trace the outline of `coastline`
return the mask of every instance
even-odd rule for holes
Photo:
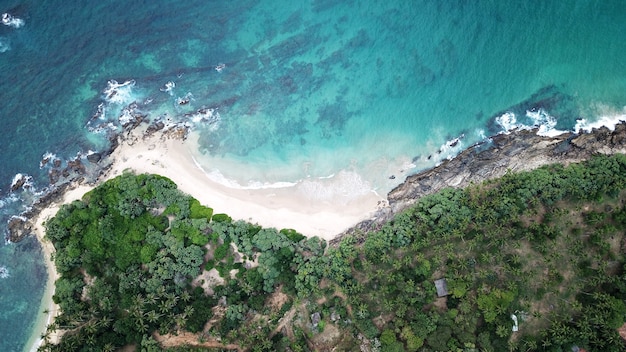
[[[285,228],[292,228],[308,237],[317,236],[329,241],[343,231],[374,214],[380,202],[384,198],[372,192],[339,204],[332,204],[328,202],[318,201],[299,192],[294,192],[293,186],[281,188],[255,189],[237,189],[228,187],[213,181],[194,159],[193,153],[196,137],[192,132],[185,141],[179,139],[153,136],[145,137],[137,129],[132,132],[135,137],[124,140],[110,157],[113,161],[112,167],[101,177],[100,183],[119,175],[128,170],[138,174],[147,173],[158,174],[169,178],[178,185],[178,189],[198,199],[201,204],[213,208],[215,213],[224,213],[236,220],[243,220],[266,227]]]
[[[537,134],[538,129],[518,129],[496,135],[483,142],[474,145],[464,150],[452,159],[446,160],[435,167],[409,176],[387,195],[388,206],[381,209],[372,217],[355,225],[330,241],[330,245],[337,245],[343,236],[355,233],[357,231],[365,232],[377,230],[387,221],[417,202],[421,197],[435,193],[446,187],[461,188],[503,176],[508,172],[516,172],[529,171],[550,164],[559,163],[564,165],[584,161],[598,154],[608,155],[617,153],[626,154],[626,121],[621,119],[613,122],[612,128],[603,126],[586,131],[567,132],[554,136],[544,136]]]
[[[133,128],[126,134],[118,136],[120,142],[101,164],[109,163],[95,183],[89,185],[76,181],[61,191],[58,196],[31,215],[30,221],[43,249],[49,273],[49,281],[42,302],[42,310],[48,308],[49,314],[38,320],[29,343],[33,352],[42,342],[40,336],[45,327],[53,322],[58,310],[51,299],[57,274],[52,262],[48,261],[54,250],[53,245],[43,239],[44,233],[43,222],[54,215],[62,204],[78,199],[99,184],[128,171],[159,174],[169,178],[177,184],[180,190],[196,198],[202,204],[213,208],[215,213],[226,213],[234,219],[247,221],[267,227],[292,228],[309,237],[318,236],[328,241],[331,245],[339,242],[342,236],[359,229],[365,231],[374,230],[424,195],[433,193],[444,187],[461,187],[472,183],[497,177],[511,170],[516,171],[529,170],[547,164],[560,162],[565,164],[590,158],[594,154],[626,153],[626,123],[616,124],[614,131],[604,127],[585,133],[567,133],[554,137],[538,136],[535,131],[518,130],[492,137],[490,141],[467,148],[453,159],[444,161],[441,165],[408,177],[405,181],[389,193],[385,199],[372,192],[352,200],[347,204],[332,204],[306,199],[291,187],[263,189],[233,189],[212,181],[195,160],[192,151],[196,147],[193,133],[185,142],[181,136],[164,133],[150,134],[139,128]],[[52,343],[60,340],[60,333],[48,335]]]
[[[49,342],[55,344],[59,342],[62,334],[61,331],[54,331],[47,334],[47,328],[53,322],[59,312],[59,306],[53,302],[52,298],[55,288],[55,282],[59,277],[52,259],[55,249],[52,243],[44,238],[45,234],[44,222],[55,215],[62,205],[81,198],[81,196],[93,187],[81,185],[65,192],[62,197],[41,210],[35,217],[31,219],[33,226],[33,231],[41,245],[48,276],[43,296],[41,300],[39,312],[47,311],[47,314],[42,314],[35,322],[32,334],[24,350],[25,351],[35,352],[43,343],[45,339],[41,337],[46,334]]]
[[[215,213],[226,213],[234,219],[256,223],[265,227],[292,228],[308,237],[318,236],[328,241],[359,222],[372,216],[377,210],[383,198],[372,192],[339,204],[330,204],[326,202],[317,202],[293,191],[292,187],[265,189],[232,189],[212,181],[194,159],[191,151],[195,146],[193,133],[188,140],[165,133],[149,134],[142,128],[133,128],[126,134],[118,136],[120,142],[102,164],[110,163],[92,185],[80,180],[72,182],[57,196],[30,216],[31,231],[35,233],[41,245],[48,272],[48,279],[40,310],[49,312],[37,319],[25,351],[35,351],[45,341],[41,337],[58,314],[60,308],[51,300],[54,293],[54,283],[59,276],[51,259],[54,249],[53,244],[44,238],[45,234],[44,222],[55,215],[62,205],[78,199],[98,185],[127,171],[158,174],[167,177],[177,184],[179,189],[199,200],[201,204],[211,207]],[[48,334],[48,342],[55,343],[61,340],[62,331]]]

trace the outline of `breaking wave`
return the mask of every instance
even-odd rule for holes
[[[526,115],[522,117],[522,121],[518,121],[518,116],[512,112],[506,112],[496,118],[495,122],[502,127],[504,133],[508,133],[516,129],[521,129],[526,130],[537,129],[537,134],[543,136],[554,136],[569,132],[556,129],[557,119],[549,114],[548,112],[542,109],[536,109],[538,110],[526,111]]]
[[[9,277],[10,275],[8,268],[5,266],[0,266],[0,279],[5,279]]]
[[[9,51],[11,48],[8,38],[4,37],[0,37],[0,53],[3,53]]]
[[[14,28],[19,28],[23,26],[24,26],[25,22],[21,19],[14,16],[8,13],[3,13],[2,16],[1,22],[5,25]]]
[[[575,131],[581,131],[589,132],[593,129],[602,127],[606,127],[610,129],[610,130],[614,130],[616,125],[621,122],[626,122],[626,106],[623,112],[609,112],[605,114],[600,115],[600,117],[592,121],[585,119],[578,119],[574,128]]]

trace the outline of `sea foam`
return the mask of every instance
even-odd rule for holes
[[[537,109],[539,110],[526,111],[526,116],[531,119],[533,123],[533,127],[537,127],[539,128],[537,132],[538,135],[551,137],[559,135],[568,132],[556,129],[557,122],[556,118],[550,115],[543,109]]]
[[[495,122],[503,128],[502,133],[509,133],[515,129],[520,129],[529,130],[537,128],[537,134],[543,136],[555,136],[568,132],[556,129],[557,119],[549,114],[543,109],[536,110],[528,110],[525,115],[528,123],[519,122],[515,113],[511,112],[507,112],[495,118]]]
[[[210,108],[205,108],[199,110],[195,113],[189,116],[191,122],[196,123],[194,124],[202,123],[210,125],[214,125],[218,123],[221,118],[220,113],[216,109]]]
[[[173,90],[176,86],[175,82],[171,81],[168,81],[164,86],[160,88],[160,91],[168,93],[171,97],[173,94]]]
[[[260,189],[272,189],[293,187],[293,186],[297,185],[297,182],[271,182],[249,181],[247,185],[243,185],[236,180],[230,179],[223,175],[218,169],[214,169],[210,171],[206,171],[194,156],[192,158],[197,168],[201,170],[207,177],[207,178],[216,183],[231,189],[251,190]]]
[[[0,53],[3,53],[9,51],[11,48],[8,38],[4,37],[0,37]]]
[[[9,277],[10,276],[8,268],[5,266],[0,266],[0,279],[5,279]]]
[[[374,191],[370,182],[366,181],[356,171],[341,170],[330,178],[308,178],[299,182],[296,186],[296,192],[307,199],[320,202],[331,202],[334,204],[340,203],[345,205],[349,202],[368,194]]]
[[[578,119],[574,129],[576,131],[582,130],[590,133],[592,129],[596,129],[602,127],[606,127],[610,129],[610,130],[614,130],[616,125],[620,123],[626,121],[626,113],[618,113],[611,115],[605,115],[601,117],[594,121],[589,121],[586,119]]]
[[[14,28],[18,28],[22,27],[25,23],[22,19],[15,17],[12,15],[8,13],[3,13],[2,16],[1,22],[5,25]]]
[[[109,80],[107,87],[103,92],[105,96],[105,100],[109,103],[117,104],[122,105],[127,105],[137,100],[133,93],[133,88],[136,83],[134,80],[128,80],[123,83],[119,83],[115,80]]]
[[[0,200],[0,209],[4,208],[10,205],[11,204],[18,202],[20,199],[15,193],[10,193],[10,194]]]

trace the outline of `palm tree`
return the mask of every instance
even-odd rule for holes
[[[146,303],[149,304],[156,304],[157,298],[157,294],[152,292],[151,292],[146,295]]]
[[[110,317],[105,315],[100,319],[97,322],[98,325],[102,327],[107,328],[110,326],[113,321],[114,320]]]
[[[135,321],[135,323],[138,331],[142,333],[146,333],[148,330],[149,326],[143,320],[143,318],[140,318]]]
[[[170,309],[170,308],[167,301],[163,300],[159,302],[159,310],[161,313],[165,313],[169,311]]]
[[[188,317],[193,314],[194,310],[195,309],[191,306],[185,306],[183,315],[184,314],[187,318]]]
[[[189,291],[183,291],[181,294],[181,299],[185,302],[187,303],[191,298],[191,293],[190,295]]]
[[[156,311],[153,310],[149,312],[146,315],[147,320],[152,323],[156,323],[162,316],[162,314],[156,312]]]
[[[180,314],[176,315],[174,320],[179,330],[184,330],[185,327],[187,322],[187,318],[184,313],[182,314]]]

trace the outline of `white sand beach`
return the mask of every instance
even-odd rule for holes
[[[177,184],[180,190],[198,199],[202,204],[213,208],[215,213],[225,213],[237,220],[245,220],[265,227],[286,228],[295,229],[307,237],[317,236],[326,240],[331,240],[343,231],[372,215],[384,199],[373,192],[335,202],[321,199],[314,194],[296,191],[295,186],[282,188],[260,189],[233,189],[212,181],[194,159],[192,151],[196,148],[195,137],[192,133],[187,140],[169,139],[158,136],[147,138],[128,138],[112,153],[113,165],[98,183],[102,182],[128,171],[159,174],[169,178]],[[58,312],[58,306],[51,301],[54,290],[54,282],[58,276],[53,263],[49,260],[54,252],[52,244],[43,238],[45,234],[44,222],[55,215],[61,205],[79,199],[95,186],[81,185],[66,192],[62,199],[46,208],[33,220],[36,234],[42,244],[49,273],[49,280],[42,302],[41,311],[47,310],[49,314],[43,315],[37,324],[28,346],[32,346],[31,351],[36,351],[43,341],[41,337]],[[48,336],[49,340],[54,343],[60,339],[60,335],[55,333]],[[324,184],[320,183],[313,191],[324,192]],[[134,133],[140,136],[141,130]]]
[[[151,173],[163,175],[174,181],[182,191],[198,199],[202,204],[213,208],[215,213],[225,213],[237,220],[246,220],[266,227],[285,228],[292,228],[309,237],[316,236],[329,240],[345,230],[371,215],[384,198],[373,192],[335,202],[318,199],[315,194],[300,191],[296,186],[281,188],[255,189],[234,189],[212,181],[194,160],[192,151],[197,147],[195,141],[196,136],[192,133],[186,141],[170,139],[162,139],[155,137],[137,140],[131,145],[121,145],[112,156],[116,160],[106,179],[119,175],[126,170],[131,170],[137,173]],[[324,192],[324,184],[320,183],[312,192]],[[333,180],[328,180],[329,185]]]
[[[47,312],[46,314],[42,314],[35,324],[33,333],[27,345],[32,352],[36,351],[43,342],[42,336],[46,331],[48,325],[52,322],[59,312],[59,306],[52,301],[52,295],[54,294],[55,282],[59,276],[51,259],[55,249],[51,242],[44,239],[45,232],[44,223],[47,219],[53,217],[62,205],[81,198],[86,192],[94,187],[84,185],[67,191],[61,199],[44,209],[32,220],[34,225],[33,229],[41,245],[48,272],[48,279],[40,307],[40,312]],[[48,340],[52,343],[57,343],[60,338],[60,332],[56,331],[48,334]]]

